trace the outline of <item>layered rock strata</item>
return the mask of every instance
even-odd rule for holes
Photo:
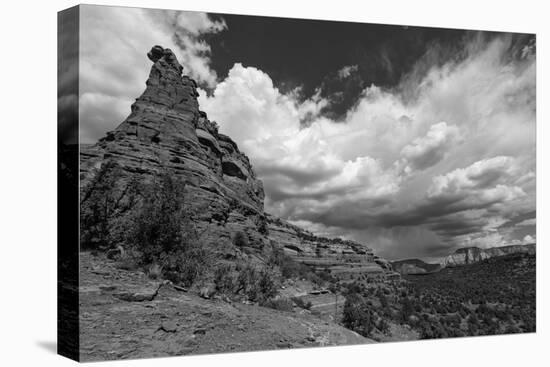
[[[503,256],[515,253],[525,253],[531,255],[536,254],[536,244],[528,244],[526,245],[514,245],[482,249],[475,247],[461,248],[454,253],[444,258],[441,265],[447,267],[457,266],[470,264],[485,260],[494,257]]]

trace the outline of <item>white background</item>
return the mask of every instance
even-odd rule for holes
[[[0,338],[0,364],[4,366],[27,365],[68,365],[74,363],[55,354],[56,324],[56,62],[57,11],[75,5],[74,1],[8,1],[3,1],[1,10],[0,129]],[[550,260],[545,249],[548,236],[548,172],[545,168],[548,154],[548,120],[549,12],[543,0],[490,1],[472,0],[449,1],[405,0],[360,1],[340,0],[322,3],[302,0],[243,1],[203,0],[191,2],[173,0],[121,1],[95,1],[101,4],[169,8],[173,9],[325,19],[537,33],[537,126],[538,194],[537,207],[538,239],[537,314],[537,333],[528,335],[469,338],[316,349],[185,357],[102,363],[96,365],[136,366],[215,366],[327,366],[355,365],[359,366],[428,365],[461,366],[467,365],[538,366],[550,363],[548,288]]]

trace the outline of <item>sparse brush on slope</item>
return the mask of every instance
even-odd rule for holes
[[[155,178],[149,184],[135,180],[124,182],[121,169],[116,163],[106,162],[84,192],[81,208],[81,230],[83,248],[104,249],[121,245],[126,249],[127,255],[121,260],[127,268],[133,266],[130,262],[143,268],[154,277],[161,277],[189,286],[203,274],[207,268],[211,256],[202,244],[192,221],[192,215],[185,206],[185,184],[166,172]],[[150,272],[153,263],[156,268]]]
[[[189,286],[206,271],[210,256],[201,242],[192,222],[190,213],[186,210],[184,198],[185,187],[183,183],[175,179],[170,174],[163,174],[160,179],[156,179],[142,190],[143,199],[141,207],[137,212],[126,239],[127,243],[141,253],[140,259],[143,265],[157,263],[163,268],[162,273],[165,278]]]
[[[125,242],[125,237],[129,224],[127,218],[129,212],[135,204],[137,186],[133,180],[127,185],[123,184],[120,179],[122,171],[120,166],[112,161],[104,162],[94,178],[83,190],[80,207],[80,221],[81,245],[82,249],[103,250],[115,247]]]
[[[255,302],[264,303],[274,298],[278,293],[278,288],[276,280],[270,271],[266,269],[258,270],[248,263],[243,266],[239,266],[234,270],[232,266],[228,264],[224,264],[217,267],[214,273],[214,284],[217,292],[230,295],[244,295],[247,300]]]

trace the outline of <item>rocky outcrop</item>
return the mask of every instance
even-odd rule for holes
[[[196,224],[202,235],[201,240],[211,245],[221,254],[227,258],[250,255],[258,260],[268,250],[274,247],[282,248],[297,260],[315,267],[325,267],[337,274],[348,274],[367,271],[382,274],[387,270],[384,264],[375,262],[372,250],[355,242],[319,237],[264,212],[264,192],[262,182],[257,178],[248,158],[231,138],[218,132],[217,124],[209,120],[207,114],[199,109],[197,85],[194,80],[182,74],[183,69],[170,49],[154,46],[147,55],[153,63],[143,94],[132,104],[130,115],[114,130],[109,132],[94,145],[80,147],[80,176],[82,190],[87,190],[101,166],[107,162],[114,162],[121,170],[118,181],[122,186],[134,179],[145,182],[164,172],[180,178],[185,184],[186,205],[192,210]],[[247,239],[247,252],[233,246],[233,237],[241,231]]]
[[[316,270],[327,271],[332,275],[341,280],[353,280],[371,278],[386,278],[392,272],[391,265],[386,260],[374,255],[373,250],[365,245],[352,241],[335,238],[329,238],[317,236],[310,232],[276,217],[267,215],[269,239],[283,249],[285,253],[298,262],[308,265]]]
[[[452,254],[444,258],[441,265],[445,267],[450,267],[470,264],[485,260],[494,257],[503,256],[515,253],[524,253],[532,255],[536,253],[536,244],[528,244],[526,245],[514,245],[490,248],[488,249],[482,249],[475,247],[462,248],[457,250]]]
[[[420,274],[426,274],[434,272],[439,271],[441,268],[440,264],[430,264],[418,259],[405,259],[407,260],[392,261],[391,264],[394,270],[399,273],[404,275],[413,274],[411,275]]]
[[[464,265],[481,261],[486,259],[490,257],[481,249],[476,247],[470,247],[466,248],[462,248],[457,250],[452,254],[447,256],[443,261],[443,266],[451,266]]]
[[[531,255],[536,255],[536,244],[528,244],[526,245],[514,245],[498,247],[490,248],[484,250],[489,257],[503,256],[515,253],[525,253]]]

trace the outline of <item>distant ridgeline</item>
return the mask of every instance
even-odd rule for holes
[[[264,192],[262,182],[258,179],[248,158],[231,138],[219,132],[217,124],[209,120],[206,113],[199,109],[197,85],[195,81],[182,73],[183,69],[170,49],[154,46],[147,55],[153,63],[143,94],[132,104],[130,115],[114,130],[109,132],[94,145],[80,147],[81,204],[85,204],[98,181],[97,176],[107,162],[117,169],[116,177],[117,205],[112,211],[112,215],[123,215],[131,182],[148,183],[167,173],[185,183],[184,195],[186,208],[193,213],[192,219],[202,242],[208,245],[218,258],[228,261],[242,260],[261,268],[274,250],[281,250],[297,261],[319,270],[324,270],[340,280],[398,277],[391,269],[389,262],[374,255],[371,249],[359,243],[316,236],[305,230],[264,212]],[[235,241],[238,233],[240,241]]]
[[[425,274],[438,271],[445,267],[451,267],[472,264],[494,257],[505,256],[510,254],[521,253],[532,255],[536,255],[536,244],[528,244],[524,245],[513,245],[483,249],[476,247],[472,247],[460,248],[453,253],[445,257],[440,264],[430,264],[418,259],[411,259],[395,261],[391,262],[393,269],[401,274]]]

